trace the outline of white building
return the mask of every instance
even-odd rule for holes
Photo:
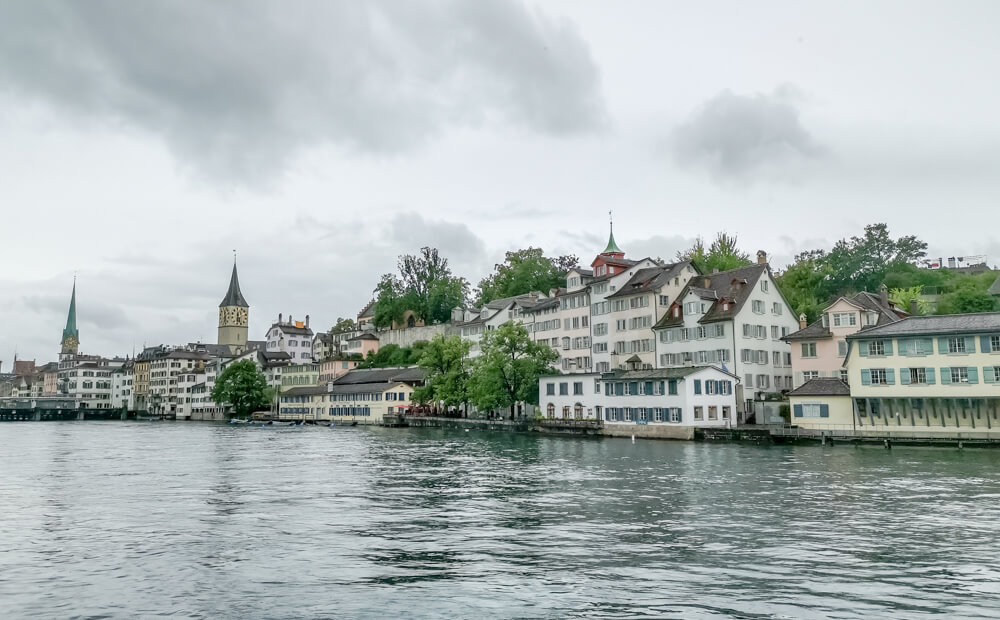
[[[470,358],[478,357],[481,353],[480,342],[483,334],[493,330],[509,321],[517,323],[526,324],[530,333],[533,329],[532,324],[535,318],[531,311],[538,304],[549,300],[546,296],[536,291],[523,295],[498,299],[483,306],[477,314],[470,311],[455,309],[452,315],[452,319],[463,340],[471,341],[470,352]]]
[[[313,346],[314,334],[309,325],[309,315],[305,316],[305,321],[294,321],[290,314],[287,322],[283,320],[283,315],[279,314],[278,320],[268,330],[266,337],[266,351],[271,352],[287,352],[296,363],[307,362],[313,360]]]
[[[791,389],[790,348],[781,338],[798,329],[799,325],[789,305],[777,287],[766,261],[766,255],[760,252],[757,264],[733,270],[693,277],[671,306],[668,313],[655,325],[657,361],[658,367],[667,368],[709,364],[718,365],[742,378],[745,398],[749,400],[760,397],[765,393]]]
[[[134,362],[130,360],[122,365],[122,366],[111,371],[111,381],[112,385],[111,400],[111,408],[118,409],[135,410],[135,402],[133,386],[134,380]]]
[[[89,355],[61,356],[59,364],[59,385],[61,393],[77,401],[81,408],[98,409],[110,409],[112,405],[112,371],[122,365],[125,360],[119,359],[110,359]]]

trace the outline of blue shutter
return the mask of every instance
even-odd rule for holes
[[[997,378],[996,377],[995,368],[991,366],[983,367],[984,375],[984,381],[987,383],[995,383]]]
[[[695,379],[694,382],[694,394],[701,394],[701,380]]]
[[[906,385],[910,384],[910,373],[908,368],[900,368],[900,382],[902,385]]]
[[[982,353],[986,353],[991,352],[991,341],[989,336],[981,336],[980,341],[980,348]]]
[[[861,377],[862,385],[871,385],[871,371],[868,369],[861,369]]]
[[[680,408],[676,408],[676,410],[678,414],[678,422],[683,422],[683,410]]]
[[[858,341],[858,348],[859,354],[863,357],[869,357],[869,349],[867,341]]]
[[[885,369],[886,377],[886,385],[895,385],[895,369],[888,368]]]
[[[938,352],[942,354],[948,354],[948,338],[944,337],[940,337],[938,340]]]
[[[886,356],[890,356],[893,355],[893,342],[890,338],[884,341],[884,351]]]
[[[630,382],[629,385],[629,391],[630,395],[637,395],[638,393],[638,382]]]
[[[978,384],[978,367],[967,367],[968,377],[968,383],[973,384]]]
[[[935,385],[935,368],[925,368],[926,381],[928,385]]]
[[[965,337],[965,345],[967,353],[976,353],[975,341],[975,337]]]
[[[654,390],[652,385],[654,385],[652,381],[646,381],[644,387],[644,393],[647,395],[652,395]]]
[[[794,417],[803,417],[803,409],[801,404],[794,404],[793,407],[794,413]]]
[[[821,404],[820,407],[820,417],[823,418],[828,418],[829,416],[829,405],[827,404]]]
[[[950,367],[944,367],[940,369],[941,371],[941,384],[950,384],[951,380]]]

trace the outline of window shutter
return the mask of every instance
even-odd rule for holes
[[[910,384],[910,373],[908,368],[900,368],[900,382],[902,385],[906,385]]]
[[[968,384],[978,384],[978,367],[967,367],[968,377]]]
[[[926,380],[928,385],[935,385],[935,368],[926,368],[925,370]]]
[[[803,373],[801,372],[795,372],[795,381],[797,385],[801,385],[803,382]]]
[[[983,367],[984,375],[984,381],[987,383],[995,383],[997,378],[996,377],[995,368],[991,366]]]
[[[829,405],[827,404],[821,404],[820,407],[820,417],[823,418],[828,418],[829,416]]]
[[[695,379],[693,383],[694,387],[694,394],[701,394],[701,380]]]
[[[871,371],[868,369],[861,369],[861,375],[862,385],[871,385]]]
[[[951,384],[951,375],[949,367],[944,367],[940,369],[941,371],[941,384]]]
[[[980,341],[980,348],[981,352],[986,353],[991,352],[991,341],[989,336],[981,336]]]
[[[895,385],[895,369],[888,368],[885,369],[886,379],[886,385]]]
[[[975,341],[974,337],[968,336],[970,337],[965,337],[965,345],[967,353],[976,353]]]
[[[939,337],[938,340],[938,352],[942,354],[948,354],[948,339],[945,337]]]
[[[803,408],[801,404],[794,404],[793,407],[794,413],[794,417],[803,417]]]
[[[884,341],[884,347],[885,355],[888,356],[893,355],[893,342],[890,338]]]
[[[630,382],[629,385],[629,391],[630,395],[637,395],[638,393],[638,382]]]
[[[869,357],[868,341],[859,341],[858,346],[859,354],[863,357]]]

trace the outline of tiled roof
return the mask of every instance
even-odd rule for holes
[[[674,278],[679,276],[690,263],[689,260],[657,267],[640,269],[617,291],[607,297],[614,298],[655,291],[668,284]]]
[[[744,267],[717,273],[693,276],[680,294],[675,303],[680,303],[692,290],[704,299],[717,299],[699,320],[700,323],[708,323],[731,319],[738,314],[749,298],[758,280],[769,269],[767,264],[758,263]],[[683,313],[675,318],[672,311],[668,311],[653,328],[656,329],[684,325]],[[723,300],[729,300],[728,310],[723,310]]]
[[[848,340],[861,338],[930,335],[964,334],[990,332],[1000,332],[1000,312],[985,313],[921,316],[913,316],[902,319],[896,322],[877,326],[861,332],[847,336]]]
[[[787,341],[812,340],[819,340],[831,338],[833,333],[822,325],[822,320],[817,320],[806,327],[784,337],[780,340]]]
[[[789,396],[850,396],[850,387],[838,378],[832,378],[822,377],[820,378],[814,378],[808,381],[801,386],[789,392]]]
[[[716,370],[735,377],[732,373],[722,370],[718,366],[688,366],[669,368],[630,371],[616,370],[602,375],[602,380],[663,379],[672,379],[683,378],[695,373],[708,369]]]
[[[273,328],[278,327],[284,334],[291,335],[304,335],[313,336],[313,331],[308,327],[300,327],[283,323],[275,323],[270,327]]]
[[[392,382],[415,382],[424,380],[425,373],[423,368],[415,367],[400,367],[373,369],[358,369],[352,370],[335,380],[335,384],[387,383]]]
[[[348,339],[348,341],[363,340],[379,340],[378,336],[370,332],[365,332],[359,335]]]
[[[368,318],[374,316],[374,312],[375,300],[371,300],[362,310],[358,315],[359,318]]]

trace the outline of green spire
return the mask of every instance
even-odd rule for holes
[[[74,278],[71,300],[68,313],[66,325],[63,331],[63,336],[62,340],[65,342],[67,338],[71,336],[78,341],[79,337],[77,328],[75,290],[76,279]]]
[[[610,224],[610,232],[608,244],[606,248],[602,253],[605,254],[611,254],[615,253],[624,254],[624,253],[617,245],[614,238],[613,233],[613,221]]]

